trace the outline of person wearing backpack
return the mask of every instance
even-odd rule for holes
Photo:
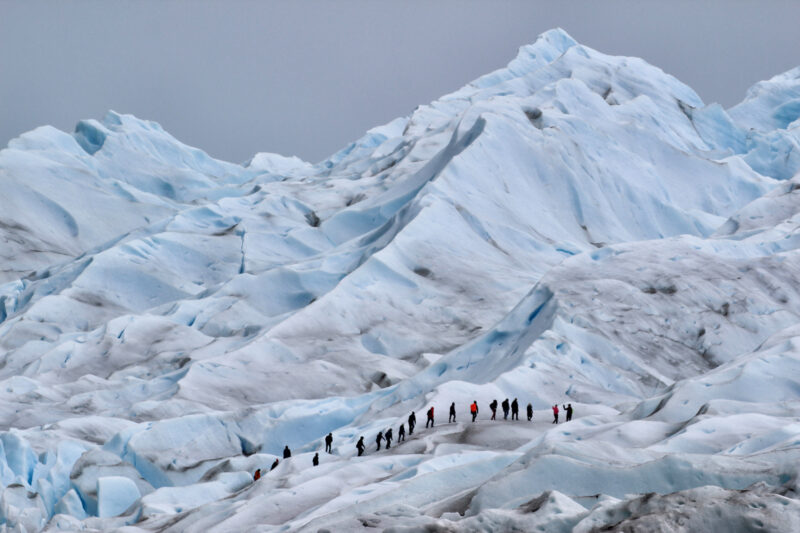
[[[430,427],[434,427],[434,408],[432,405],[427,412],[427,415],[426,428],[428,428],[430,423]]]
[[[416,419],[414,411],[408,416],[409,435],[413,435],[414,428],[416,423]]]
[[[533,416],[533,410],[532,405],[530,402],[527,406],[527,417],[528,421],[531,421]]]
[[[391,441],[393,437],[392,430],[392,428],[389,428],[386,432],[384,438],[385,438],[386,444],[385,449],[390,449]]]
[[[490,404],[490,408],[492,413],[491,420],[496,420],[496,412],[498,404],[496,399],[494,399]]]
[[[502,403],[502,407],[504,415],[504,420],[507,420],[509,412],[509,401],[507,397]]]
[[[519,407],[518,402],[516,398],[515,397],[511,404],[511,410],[512,420],[519,420]]]
[[[478,408],[477,401],[475,401],[471,404],[470,409],[470,410],[472,417],[472,422],[474,423],[478,414]]]
[[[364,438],[365,437],[361,436],[356,446],[358,452],[358,456],[362,456],[363,453],[365,449]]]

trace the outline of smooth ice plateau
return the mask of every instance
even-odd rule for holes
[[[72,135],[44,126],[14,139],[0,154],[0,518],[2,531],[259,531],[455,531],[800,531],[800,67],[758,84],[733,109],[704,104],[691,88],[640,59],[608,56],[578,44],[562,30],[551,30],[523,48],[510,64],[368,133],[318,165],[263,152],[244,165],[221,162],[174,139],[157,124],[117,113],[79,123]],[[412,437],[376,453],[375,434],[403,423],[413,409],[421,422]],[[522,421],[489,420],[489,401],[517,397],[523,408]],[[550,406],[570,403],[576,410],[572,422],[551,425]],[[435,428],[421,427],[428,406],[437,408]],[[457,403],[457,423],[444,423],[449,403]],[[364,435],[368,452],[356,458],[355,442]],[[333,433],[333,454],[323,453],[323,437]],[[468,419],[472,401],[481,409],[476,423]],[[528,401],[535,407],[532,423],[523,414]]]

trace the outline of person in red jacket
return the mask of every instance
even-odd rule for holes
[[[478,414],[478,410],[477,401],[474,401],[472,405],[471,403],[470,410],[472,417],[472,422],[475,422],[476,418]]]
[[[552,408],[554,416],[553,424],[558,424],[559,410],[557,404],[554,404]]]
[[[427,412],[427,415],[426,428],[428,428],[430,423],[430,427],[434,427],[434,408],[432,405]]]

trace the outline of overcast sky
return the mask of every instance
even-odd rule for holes
[[[581,43],[606,53],[642,57],[692,86],[706,102],[717,101],[728,107],[739,101],[750,85],[800,64],[800,2],[792,0],[645,1],[641,0],[540,2],[528,1],[283,1],[58,1],[0,0],[0,147],[23,132],[48,123],[70,132],[81,118],[101,118],[108,109],[156,121],[177,138],[222,159],[243,163],[260,150],[295,155],[316,163],[376,125],[410,113],[419,104],[426,103],[510,62],[520,46],[534,41],[538,33],[560,26]]]

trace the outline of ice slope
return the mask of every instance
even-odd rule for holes
[[[109,112],[102,121],[88,120],[79,122],[72,135],[48,126],[39,128],[11,141],[0,153],[0,175],[5,191],[0,201],[0,252],[3,262],[0,282],[12,281],[69,260],[89,250],[118,239],[128,232],[148,226],[193,203],[243,194],[242,186],[259,172],[243,172],[241,167],[212,159],[200,150],[181,144],[154,122],[141,121],[131,116]]]
[[[760,83],[731,111],[703,103],[689,87],[640,59],[601,55],[553,29],[528,46],[507,66],[369,133],[318,165],[263,152],[243,166],[219,162],[175,140],[155,124],[112,112],[102,121],[81,121],[72,136],[46,127],[23,136],[0,153],[0,177],[8,190],[9,218],[2,230],[7,284],[0,286],[1,415],[0,520],[6,530],[230,531],[325,530],[564,530],[641,525],[695,529],[701,524],[792,531],[796,525],[776,510],[797,508],[797,460],[800,447],[796,327],[800,303],[796,219],[797,145],[796,71]],[[451,400],[459,406],[459,423],[418,432],[388,452],[374,453],[374,435],[435,404],[440,424]],[[534,404],[534,422],[488,421],[488,402],[509,397]],[[549,424],[548,407],[571,401],[579,417],[566,426]],[[334,433],[334,453],[312,470],[310,460],[326,433]],[[269,466],[287,443],[295,455],[254,484],[251,473]],[[482,406],[476,425],[465,422],[472,399]],[[368,456],[354,458],[358,436],[367,436]]]

